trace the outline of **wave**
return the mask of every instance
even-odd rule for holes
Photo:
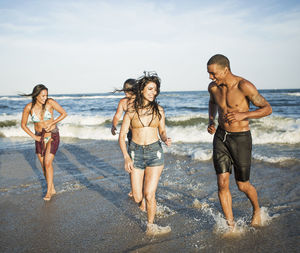
[[[286,93],[287,95],[292,96],[300,96],[300,92],[297,92],[293,93]]]
[[[0,128],[7,127],[16,126],[17,125],[17,121],[15,120],[7,120],[3,121],[0,121]]]
[[[109,99],[113,98],[114,99],[122,98],[125,96],[123,95],[116,95],[110,94],[112,95],[87,95],[69,96],[62,96],[52,95],[54,96],[49,95],[49,98],[53,98],[55,100],[74,100],[97,99]],[[20,97],[10,96],[3,96],[5,97],[0,97],[0,100],[16,101],[31,100],[31,97],[26,97],[18,96]]]
[[[300,143],[300,119],[287,118],[276,116],[273,116],[255,120],[251,120],[250,124],[253,140],[253,144],[296,144]],[[204,114],[198,114],[192,115],[171,117],[167,118],[166,123],[167,133],[172,139],[174,143],[212,143],[213,135],[210,135],[207,131],[207,116]],[[58,125],[63,129],[63,135],[79,138],[98,139],[114,139],[105,135],[110,135],[110,130],[112,117],[96,115],[85,116],[81,115],[70,115]],[[0,115],[1,134],[7,137],[22,136],[26,136],[25,132],[22,134],[16,130],[20,127],[21,113],[14,115]],[[33,126],[30,120],[29,120],[29,125]],[[99,133],[101,131],[95,138],[95,132]],[[102,136],[102,132],[107,133]],[[90,131],[90,135],[86,133]],[[120,124],[117,128],[120,129]]]

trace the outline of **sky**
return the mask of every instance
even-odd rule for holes
[[[251,1],[223,0],[217,1],[187,0],[183,1],[175,0],[80,0],[76,1],[64,0],[39,1],[27,0],[0,0],[0,95],[16,95],[20,93],[30,93],[35,85],[41,83],[47,86],[50,94],[94,93],[109,92],[121,87],[127,78],[136,78],[142,75],[144,70],[157,72],[162,81],[161,91],[181,91],[206,90],[209,82],[206,63],[211,56],[218,53],[226,55],[230,59],[232,72],[249,80],[259,89],[300,88],[300,82],[298,78],[300,53],[300,1],[294,0],[255,0]]]

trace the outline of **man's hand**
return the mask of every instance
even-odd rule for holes
[[[212,124],[211,124],[207,127],[207,131],[211,134],[214,134],[216,131],[214,123]]]
[[[240,121],[244,120],[246,117],[246,113],[242,112],[230,112],[224,115],[225,122],[229,123],[229,124]]]
[[[117,128],[116,127],[112,125],[111,130],[112,135],[116,135],[116,132]]]

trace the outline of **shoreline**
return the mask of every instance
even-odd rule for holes
[[[171,226],[171,233],[161,237],[154,238],[145,236],[146,216],[127,195],[130,190],[128,174],[123,170],[123,160],[117,142],[108,141],[79,140],[72,142],[65,142],[60,146],[54,161],[54,181],[58,194],[49,202],[44,202],[42,198],[45,191],[45,182],[33,148],[23,148],[19,150],[1,150],[0,155],[1,188],[0,195],[1,222],[0,227],[1,252],[135,252],[217,252],[223,250],[223,252],[253,252],[253,242],[258,253],[268,249],[288,249],[290,253],[299,246],[299,231],[295,223],[299,218],[299,199],[296,186],[299,179],[298,169],[294,168],[283,174],[284,169],[274,165],[273,167],[254,163],[251,181],[257,188],[261,205],[267,208],[270,216],[270,224],[259,229],[251,229],[248,225],[251,218],[251,206],[247,199],[236,189],[233,174],[230,181],[233,199],[233,207],[235,218],[242,223],[245,233],[237,238],[223,238],[221,232],[223,220],[217,194],[216,179],[211,161],[205,162],[196,161],[189,157],[167,154],[165,167],[158,186],[157,195],[158,206],[156,220],[159,225]],[[196,199],[201,204],[196,206]],[[290,182],[283,186],[282,182]]]

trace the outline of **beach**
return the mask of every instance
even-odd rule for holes
[[[122,157],[116,142],[88,140],[71,141],[66,140],[56,155],[54,166],[54,182],[58,193],[48,203],[42,200],[46,185],[32,147],[17,151],[13,150],[1,151],[1,198],[0,202],[1,216],[1,241],[0,252],[241,252],[297,252],[299,245],[299,167],[291,167],[287,174],[282,168],[253,165],[252,182],[258,191],[263,212],[264,227],[256,229],[249,226],[251,215],[251,204],[237,189],[231,177],[231,186],[234,212],[240,231],[234,236],[224,237],[225,224],[218,201],[215,175],[210,162],[198,163],[187,157],[170,154],[166,156],[166,165],[158,187],[157,196],[158,207],[156,221],[159,225],[169,225],[173,229],[170,234],[155,238],[146,236],[144,232],[146,227],[146,216],[128,196],[130,185],[128,174],[123,170]],[[270,177],[277,178],[277,183],[271,182],[266,177],[262,178],[260,174],[261,170],[268,170]]]
[[[52,96],[68,111],[68,117],[58,125],[61,136],[61,143],[54,161],[54,182],[57,193],[48,203],[43,200],[46,190],[46,184],[40,165],[34,152],[34,143],[20,128],[21,111],[28,100],[17,96],[4,96],[0,97],[0,234],[0,252],[247,252],[298,252],[300,244],[300,199],[299,195],[300,169],[300,90],[266,90],[261,93],[269,100],[273,108],[273,114],[266,118],[250,122],[253,141],[252,164],[250,181],[256,187],[261,208],[263,226],[259,228],[250,227],[252,212],[251,204],[244,194],[238,191],[233,174],[230,178],[230,184],[236,228],[235,233],[228,234],[226,223],[218,199],[216,177],[212,161],[212,136],[206,132],[208,92],[172,92],[160,94],[159,99],[166,112],[166,124],[168,135],[173,139],[173,145],[169,148],[163,145],[165,156],[165,166],[157,190],[157,211],[155,221],[159,225],[172,227],[171,233],[160,237],[149,237],[145,235],[147,217],[128,196],[130,189],[129,176],[123,167],[123,158],[118,143],[118,136],[112,136],[110,132],[111,119],[121,95],[102,94],[60,95]]]

